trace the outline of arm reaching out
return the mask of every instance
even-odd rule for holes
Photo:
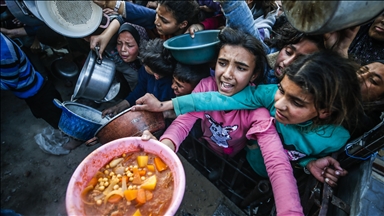
[[[100,47],[99,54],[100,59],[102,59],[102,55],[109,42],[115,33],[119,30],[120,26],[120,22],[116,19],[114,19],[106,29],[99,35],[97,35],[91,36],[90,41],[90,47],[93,51],[97,45],[98,46]]]
[[[338,186],[337,185],[338,177],[345,176],[348,172],[342,168],[337,160],[331,157],[327,156],[310,162],[308,163],[307,168],[316,179],[323,183],[324,181],[332,187]]]
[[[131,111],[137,111],[144,110],[154,112],[162,112],[173,109],[173,105],[172,101],[170,101],[160,102],[153,94],[147,93],[145,95],[137,100],[136,101],[136,105],[132,107]]]
[[[146,130],[145,130],[142,135],[141,138],[144,142],[145,141],[152,139],[157,140],[157,139],[150,131]],[[174,151],[175,151],[175,145],[171,140],[167,139],[164,139],[160,141],[167,146]]]
[[[338,53],[345,58],[348,58],[348,50],[350,45],[358,32],[360,28],[358,25],[357,27],[353,27],[341,30],[334,32],[324,34],[324,44],[326,48],[334,51]]]

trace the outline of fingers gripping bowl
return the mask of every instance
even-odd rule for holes
[[[173,189],[172,198],[168,208],[164,214],[165,215],[175,215],[176,212],[183,198],[185,187],[185,173],[183,167],[179,158],[173,151],[163,144],[156,140],[142,141],[140,137],[129,137],[127,138],[123,138],[112,141],[100,147],[87,156],[79,165],[73,174],[68,185],[66,195],[66,207],[68,215],[86,215],[85,209],[85,205],[82,200],[82,193],[92,179],[99,170],[102,167],[112,160],[112,159],[124,154],[135,152],[143,152],[155,155],[165,162],[169,168],[173,176]]]

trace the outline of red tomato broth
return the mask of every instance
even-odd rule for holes
[[[146,167],[142,168],[137,167],[137,156],[146,155],[148,156],[148,164],[153,165],[155,164],[154,159],[156,155],[144,152],[132,152],[134,153],[124,154],[120,157],[115,157],[102,167],[97,174],[98,182],[94,189],[89,191],[83,201],[86,215],[133,215],[139,208],[141,215],[164,215],[168,208],[171,202],[174,188],[174,181],[171,170],[168,168],[160,172],[155,168],[154,172],[149,171]],[[116,190],[122,190],[122,176],[128,176],[127,187],[128,188],[135,189],[137,190],[139,185],[132,184],[132,180],[129,180],[128,173],[133,171],[134,165],[138,169],[146,169],[145,175],[145,179],[147,179],[151,176],[155,175],[157,180],[155,190],[149,190],[152,194],[152,199],[148,200],[143,204],[140,205],[136,200],[127,201],[123,194],[123,198],[116,202],[117,198],[112,200],[116,203],[109,203],[111,197],[116,198],[115,194],[105,200],[106,196],[101,195],[109,187],[104,185],[107,177],[109,182],[112,182],[112,176],[111,172],[115,170],[121,170],[120,166],[124,167],[124,174],[119,177],[116,173],[114,173],[115,177],[119,179],[118,186],[120,187]],[[118,158],[124,158],[116,167],[109,167],[110,162]],[[101,204],[95,200],[95,196],[101,201]],[[100,189],[101,186],[105,186],[103,190]],[[101,182],[100,179],[104,179]],[[103,197],[100,200],[99,197]]]

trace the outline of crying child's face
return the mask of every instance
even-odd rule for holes
[[[241,91],[252,82],[254,81],[257,76],[254,72],[256,65],[256,57],[246,49],[240,46],[224,45],[220,50],[216,64],[215,71],[215,77],[217,86],[220,93],[227,96],[231,96]]]

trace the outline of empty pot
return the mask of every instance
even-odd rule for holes
[[[80,98],[84,98],[96,101],[103,101],[108,93],[112,84],[114,80],[115,72],[115,65],[113,61],[109,59],[105,58],[101,60],[98,53],[99,47],[95,47],[95,52],[91,49],[78,78],[72,98],[72,100]]]
[[[97,143],[104,144],[117,139],[125,137],[140,136],[144,130],[148,130],[152,133],[165,128],[165,123],[163,115],[161,112],[135,111],[130,111],[130,109],[127,109],[114,117],[107,123],[98,129],[95,134],[94,137],[86,142],[86,145],[93,145]]]
[[[288,20],[297,30],[310,34],[321,34],[335,31],[363,24],[371,20],[384,11],[384,1],[344,1],[340,0],[336,1],[299,1],[283,0],[282,4],[286,16]]]
[[[78,140],[85,141],[92,138],[94,133],[104,124],[109,121],[106,117],[105,119],[101,118],[101,112],[85,105],[73,102],[65,102],[61,103],[58,99],[54,99],[54,103],[57,107],[62,109],[62,114],[58,126],[61,131],[66,134]]]

